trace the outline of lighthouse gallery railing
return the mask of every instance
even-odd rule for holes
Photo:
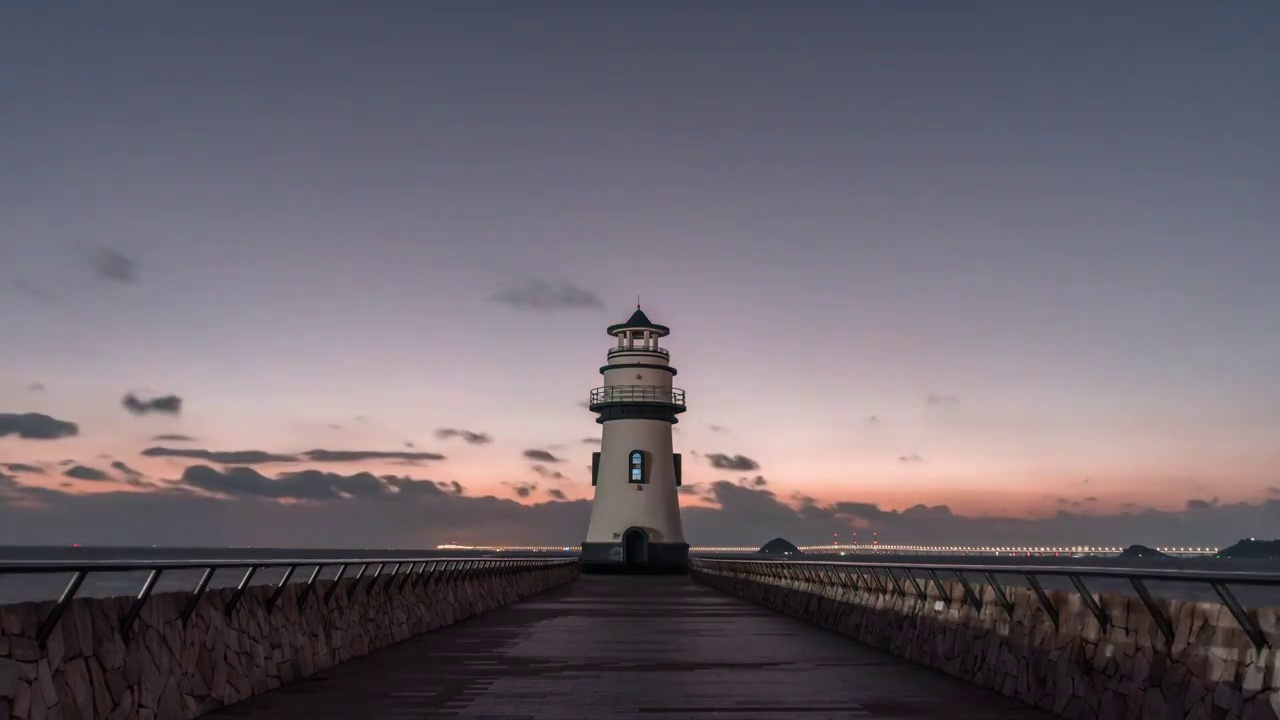
[[[614,402],[649,402],[685,406],[685,391],[681,389],[658,386],[644,385],[618,385],[596,388],[590,391],[589,405],[596,405]]]

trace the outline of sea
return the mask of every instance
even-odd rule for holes
[[[0,546],[0,564],[9,561],[145,560],[168,561],[195,560],[298,560],[298,566],[290,581],[305,582],[315,567],[306,561],[337,559],[357,561],[361,558],[398,559],[513,557],[570,557],[569,552],[505,553],[459,550],[418,550],[388,549],[184,548],[44,547]],[[1015,568],[1019,566],[1154,569],[1173,569],[1194,572],[1280,573],[1280,560],[1274,559],[1065,557],[952,556],[864,554],[846,556],[809,554],[797,559],[892,564],[987,565],[1010,569],[995,573],[1002,585],[1026,586],[1026,580]],[[72,573],[18,574],[0,571],[0,604],[56,599],[67,585]],[[146,581],[147,571],[90,572],[76,597],[135,596]],[[1153,596],[1220,603],[1220,597],[1208,583],[1189,581],[1147,581],[1147,586]],[[1245,607],[1280,607],[1280,583],[1268,586],[1230,585],[1230,589]],[[164,571],[153,592],[189,591],[195,587],[203,574],[202,569]],[[1122,578],[1084,578],[1090,591],[1134,595],[1133,586]],[[235,586],[241,581],[244,570],[230,569],[215,572],[209,587]],[[282,578],[286,568],[258,569],[251,584],[277,584]],[[1047,589],[1075,590],[1066,577],[1042,576],[1041,583]],[[981,573],[966,572],[964,576],[976,585],[988,582]],[[333,577],[338,568],[326,565],[321,577]],[[905,590],[911,591],[908,581],[902,580]],[[763,555],[734,556],[759,559]],[[942,572],[943,581],[955,578]],[[922,573],[914,574],[923,581],[928,577]],[[358,568],[348,568],[349,578]]]

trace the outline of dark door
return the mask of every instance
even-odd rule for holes
[[[647,549],[648,542],[647,533],[639,528],[630,528],[624,535],[623,540],[624,560],[626,565],[631,566],[641,564],[647,561]]]

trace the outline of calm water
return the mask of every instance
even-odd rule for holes
[[[519,557],[515,555],[448,550],[356,550],[237,548],[61,548],[0,546],[0,561],[23,560],[165,560],[294,559],[303,560],[370,557],[379,558],[452,558]],[[69,572],[48,574],[0,574],[0,604],[34,600],[56,599],[62,592],[71,576]],[[137,594],[147,577],[147,571],[133,572],[96,572],[88,574],[76,597],[107,597]],[[164,571],[156,584],[155,592],[188,591],[194,589],[203,574],[203,569]],[[242,568],[216,571],[210,583],[211,588],[238,585],[244,573]],[[255,585],[279,583],[287,569],[282,568],[259,569],[250,583]],[[291,580],[295,582],[306,582],[315,566],[299,565]],[[320,577],[332,578],[337,571],[337,566],[326,566]],[[556,557],[552,552],[525,557]],[[349,568],[345,577],[351,577],[359,566]],[[387,566],[383,572],[390,572],[393,566]],[[370,566],[367,573],[372,574],[375,568]]]
[[[231,559],[319,559],[371,557],[386,558],[471,558],[499,556],[492,553],[428,550],[354,550],[243,548],[76,548],[0,547],[0,560],[91,560],[124,559],[150,560]],[[887,556],[857,556],[861,562],[942,563],[1003,565],[1031,564],[1049,566],[1120,568],[1163,568],[1212,571],[1280,572],[1280,560],[1232,560],[1205,558],[1183,559],[1058,558],[1052,557],[1026,558],[1005,557]],[[58,597],[71,575],[59,573],[43,575],[0,575],[0,604]],[[145,572],[90,573],[77,596],[102,597],[136,594],[147,577]],[[1149,581],[1148,586],[1154,596],[1216,602],[1220,600],[1212,588],[1203,583]],[[1245,606],[1280,606],[1280,586],[1254,587],[1238,585],[1231,588]],[[201,569],[163,572],[155,592],[186,591],[195,587],[202,574]],[[1131,585],[1123,579],[1086,579],[1089,589],[1100,592],[1134,594]],[[210,587],[234,586],[239,583],[243,570],[223,570],[214,574]],[[285,568],[258,570],[252,584],[276,584],[282,578]],[[1074,590],[1066,578],[1043,577],[1041,582],[1046,589]],[[1007,585],[1026,585],[1024,577],[1014,574],[997,574],[997,578]],[[292,580],[304,583],[315,566],[299,565]],[[851,560],[855,557],[828,557],[809,555],[808,560]],[[981,574],[966,574],[973,584],[986,583]],[[332,577],[338,568],[328,566],[321,577]],[[555,557],[553,553],[542,553],[533,557]],[[349,577],[358,568],[349,568]]]

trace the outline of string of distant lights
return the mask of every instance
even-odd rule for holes
[[[1125,550],[1121,547],[1083,546],[967,546],[897,545],[873,543],[874,544],[842,544],[799,546],[799,550],[808,553],[836,552],[843,553],[942,553],[1031,555],[1068,554],[1119,554]],[[493,546],[445,544],[436,546],[437,550],[461,550],[495,552],[580,552],[580,546]],[[1220,550],[1215,547],[1158,547],[1153,549],[1164,554],[1196,555],[1212,555]],[[690,547],[690,553],[757,553],[760,547],[725,547]]]

